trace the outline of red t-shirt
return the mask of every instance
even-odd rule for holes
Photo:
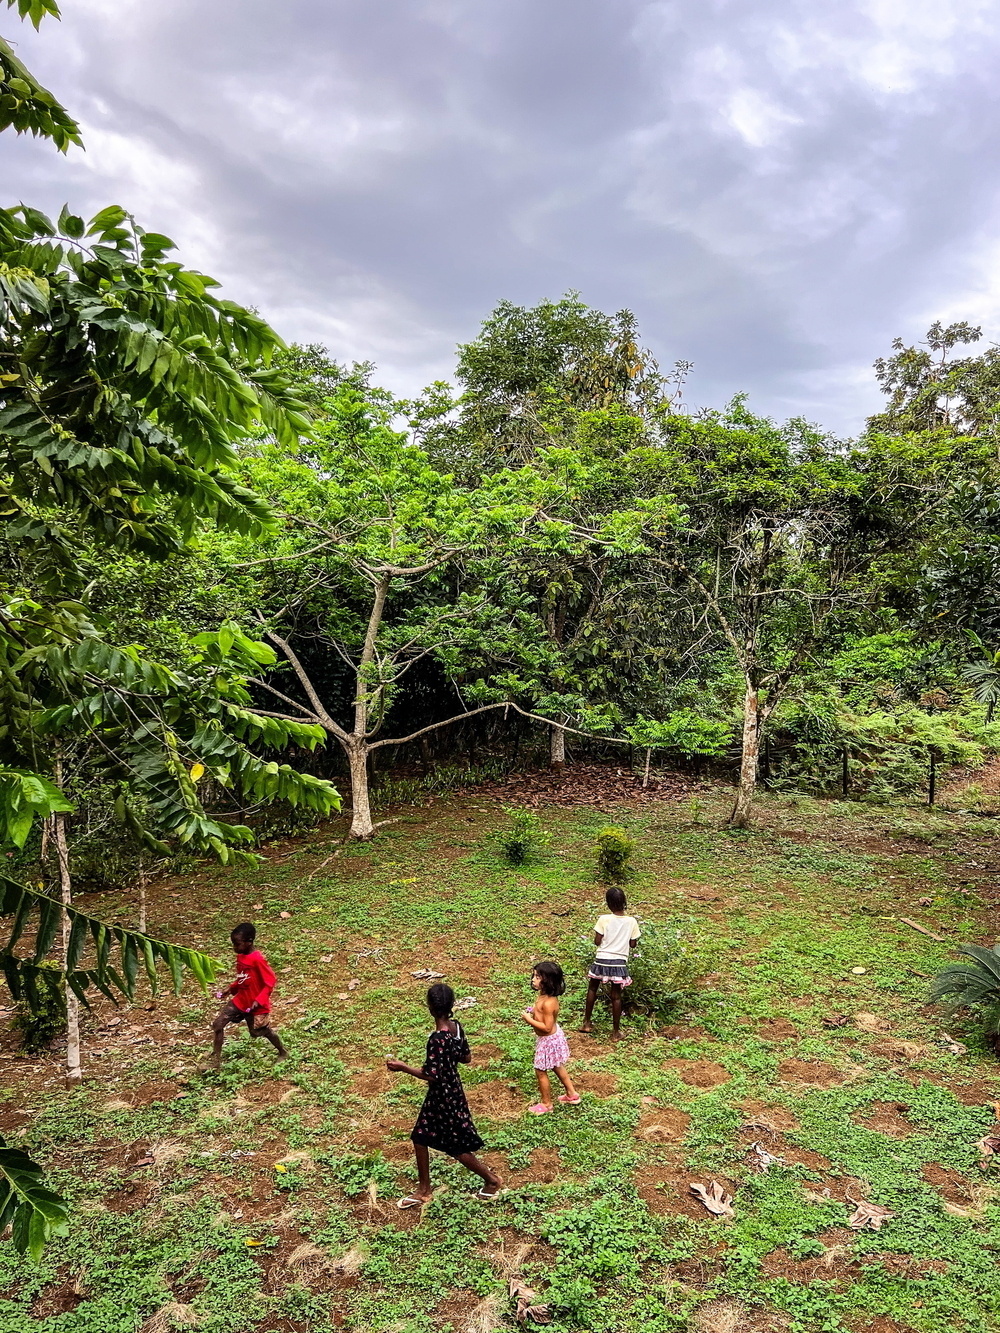
[[[236,979],[231,989],[232,1003],[243,1012],[248,1012],[255,1008],[265,1013],[270,1013],[270,995],[276,981],[276,976],[263,954],[255,950],[247,954],[237,956],[237,966]]]

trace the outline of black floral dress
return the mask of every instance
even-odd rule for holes
[[[461,1025],[455,1022],[455,1033],[436,1029],[428,1039],[423,1073],[429,1078],[429,1087],[410,1138],[414,1143],[435,1149],[453,1157],[478,1150],[484,1145],[473,1123],[458,1070],[458,1063],[469,1063],[471,1057],[468,1042]]]

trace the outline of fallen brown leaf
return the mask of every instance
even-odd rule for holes
[[[824,1027],[831,1028],[840,1028],[846,1026],[849,1021],[849,1017],[845,1014],[840,1014],[822,1018],[821,1021]]]
[[[512,1278],[509,1283],[509,1296],[515,1303],[515,1318],[520,1324],[530,1319],[537,1324],[547,1324],[550,1320],[550,1310],[548,1305],[538,1299],[538,1293],[517,1278]]]
[[[724,1218],[734,1217],[734,1212],[732,1206],[732,1196],[725,1193],[721,1185],[713,1179],[708,1187],[698,1182],[691,1182],[689,1186],[690,1192],[703,1203],[707,1210],[717,1217]]]
[[[848,1195],[848,1204],[855,1204],[855,1211],[848,1220],[848,1226],[856,1230],[869,1229],[879,1231],[883,1223],[894,1218],[895,1214],[886,1208],[866,1201],[859,1201],[852,1199]]]

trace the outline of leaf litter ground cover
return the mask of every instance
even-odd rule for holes
[[[6,1028],[0,1131],[34,1151],[73,1202],[72,1229],[33,1270],[0,1250],[0,1333],[163,1333],[186,1327],[217,1333],[482,1332],[515,1325],[519,1291],[531,1291],[555,1329],[624,1333],[846,1330],[850,1333],[985,1333],[1000,1326],[1000,1173],[979,1145],[995,1134],[1000,1069],[974,1028],[923,1005],[924,987],[958,941],[992,942],[990,910],[1000,845],[974,821],[940,815],[948,833],[930,844],[900,831],[898,813],[838,802],[767,798],[750,834],[720,831],[728,793],[677,789],[672,798],[620,803],[616,786],[599,808],[538,803],[552,842],[544,859],[512,871],[497,862],[492,835],[502,820],[493,791],[475,790],[426,810],[399,809],[374,844],[342,848],[337,824],[268,847],[268,863],[250,874],[209,867],[150,889],[150,924],[164,935],[222,955],[233,922],[251,917],[280,979],[275,1014],[292,1054],[283,1066],[239,1035],[227,1043],[221,1076],[202,1075],[212,1004],[192,990],[121,1009],[99,1006],[85,1022],[87,1083],[70,1094],[60,1084],[59,1052],[19,1055]],[[603,1011],[593,1038],[579,1034],[583,981],[576,976],[562,1010],[584,1103],[538,1119],[524,1113],[534,1099],[531,1032],[520,1021],[531,963],[546,955],[572,965],[575,941],[591,927],[602,897],[592,877],[592,839],[611,814],[638,840],[629,904],[643,917],[681,923],[715,960],[699,1003],[665,1027],[631,1019],[616,1049]],[[419,1063],[427,1028],[420,971],[443,972],[457,994],[477,999],[463,1016],[475,1053],[465,1077],[475,1118],[510,1192],[489,1208],[473,1200],[471,1178],[444,1159],[434,1161],[435,1200],[422,1212],[398,1213],[394,1200],[414,1185],[409,1135],[421,1088],[384,1070],[386,1054]],[[104,893],[81,904],[129,922],[129,899]],[[732,1206],[716,1217],[691,1184]]]

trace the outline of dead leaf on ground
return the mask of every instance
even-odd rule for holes
[[[134,1169],[155,1164],[155,1158],[151,1155],[147,1155],[137,1160],[129,1169]]]
[[[416,979],[421,980],[442,979],[446,974],[426,968],[422,968],[411,972],[411,976]]]
[[[713,1179],[708,1187],[698,1182],[691,1182],[689,1186],[690,1191],[715,1217],[728,1218],[734,1217],[734,1212],[732,1206],[732,1196],[725,1193],[722,1186]]]
[[[1000,1134],[992,1133],[985,1136],[977,1142],[976,1146],[981,1156],[980,1166],[984,1171],[994,1164],[992,1160],[1000,1151]]]
[[[848,1202],[855,1205],[855,1211],[848,1220],[848,1226],[856,1230],[870,1229],[875,1231],[880,1230],[883,1223],[895,1217],[894,1213],[886,1208],[866,1201],[859,1201],[849,1198]]]
[[[292,913],[288,911],[283,911],[279,913],[279,919],[289,919],[292,915]]]
[[[844,1014],[840,1014],[821,1018],[822,1025],[827,1028],[840,1028],[846,1026],[849,1021],[848,1015]]]
[[[515,1303],[515,1318],[520,1324],[530,1319],[536,1323],[545,1324],[550,1321],[549,1305],[539,1300],[537,1291],[529,1287],[517,1278],[511,1278],[509,1285],[509,1296]]]
[[[467,996],[456,1001],[453,1007],[454,1011],[465,1010],[477,1005],[477,999],[471,996]]]
[[[755,1141],[751,1145],[746,1158],[747,1162],[753,1169],[766,1174],[772,1165],[784,1165],[783,1159],[779,1156],[772,1154],[759,1142]]]
[[[946,1048],[950,1054],[959,1055],[966,1053],[967,1048],[964,1044],[956,1040],[944,1032],[938,1044]]]

